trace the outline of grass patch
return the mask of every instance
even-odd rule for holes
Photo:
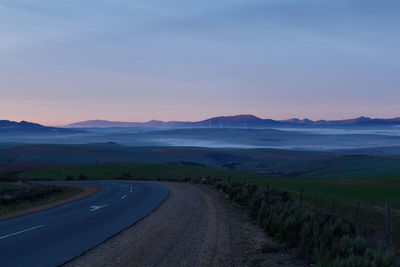
[[[37,178],[50,179],[64,179],[67,177],[72,177],[76,179],[83,175],[88,179],[113,179],[124,176],[134,179],[152,179],[173,180],[183,178],[202,179],[200,178],[209,176],[214,177],[218,177],[222,179],[228,179],[228,177],[237,178],[255,178],[268,177],[268,176],[255,173],[242,172],[238,171],[211,168],[198,166],[171,164],[132,163],[108,163],[104,164],[79,165],[66,167],[44,169],[21,173],[21,177],[29,179]]]
[[[245,181],[251,184],[256,184],[266,189],[269,185],[273,187],[280,188],[293,192],[300,193],[303,187],[304,193],[310,197],[319,199],[322,198],[329,199],[333,197],[345,201],[360,201],[374,205],[378,205],[382,206],[386,203],[391,203],[393,207],[400,208],[400,198],[398,197],[400,194],[400,177],[396,178],[283,178],[285,177],[273,178],[270,177],[265,179],[256,178],[238,179],[238,181]]]
[[[82,192],[82,189],[77,187],[48,185],[28,183],[14,183],[12,184],[0,184],[0,215],[3,215],[20,211],[43,205],[55,202],[69,197]]]

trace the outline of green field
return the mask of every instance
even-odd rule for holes
[[[396,158],[391,158],[377,157],[365,155],[351,155],[347,156],[340,156],[317,160],[296,166],[292,173],[292,176],[303,177],[316,177],[320,178],[325,177],[344,178],[361,177],[365,178],[368,177],[372,178],[377,177],[400,177],[400,159]]]
[[[249,183],[254,183],[266,188],[268,184],[274,187],[278,187],[293,192],[300,193],[302,187],[303,188],[305,196],[312,196],[315,198],[324,198],[328,199],[335,198],[348,202],[361,201],[373,205],[382,206],[386,203],[391,203],[393,207],[400,208],[400,178],[287,178],[281,177],[279,178],[270,178],[262,179],[258,178],[240,179]]]
[[[132,163],[109,163],[105,164],[100,164],[80,165],[63,167],[37,170],[23,173],[20,175],[25,178],[39,178],[64,179],[68,176],[72,176],[76,179],[83,174],[87,176],[91,179],[114,179],[120,177],[124,174],[130,174],[132,178],[143,179],[153,179],[170,180],[184,178],[188,177],[193,178],[200,178],[209,176],[224,179],[229,177],[236,178],[262,178],[269,177],[261,174],[211,168],[198,166],[194,166],[171,164]]]

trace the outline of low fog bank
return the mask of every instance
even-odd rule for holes
[[[169,146],[223,148],[271,148],[286,149],[327,151],[353,149],[362,149],[378,147],[391,147],[400,146],[400,128],[393,127],[386,129],[327,129],[256,129],[234,128],[187,128],[183,129],[129,128],[84,128],[86,132],[75,134],[60,134],[50,133],[26,134],[22,133],[12,134],[0,133],[0,143],[5,144],[81,144],[114,142],[122,145],[133,146]]]

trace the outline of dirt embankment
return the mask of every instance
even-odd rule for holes
[[[304,266],[301,262],[295,261],[295,251],[286,249],[273,253],[263,254],[259,251],[262,245],[275,246],[274,242],[265,236],[262,230],[248,222],[248,218],[242,213],[233,210],[232,206],[222,195],[211,188],[189,184],[177,183],[161,183],[169,188],[170,195],[164,203],[154,212],[130,228],[70,262],[66,266],[214,266]]]

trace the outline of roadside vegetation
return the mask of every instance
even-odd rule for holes
[[[299,256],[310,257],[310,261],[315,263],[319,266],[363,266],[367,267],[384,266],[397,266],[398,262],[393,251],[375,246],[367,241],[358,230],[357,226],[352,222],[345,219],[338,215],[333,215],[326,212],[322,212],[314,208],[310,205],[294,199],[285,191],[273,190],[265,190],[256,185],[241,183],[216,182],[215,180],[208,180],[207,183],[212,184],[222,191],[233,201],[240,205],[247,207],[251,216],[265,231],[268,235],[286,243],[293,247],[299,247]]]
[[[388,203],[392,205],[393,234],[394,244],[398,246],[400,238],[400,198],[400,178],[296,178],[274,177],[259,174],[194,166],[163,164],[101,164],[85,165],[39,170],[21,174],[25,178],[39,178],[46,179],[50,178],[71,180],[94,179],[161,180],[213,184],[237,203],[249,209],[253,217],[264,229],[268,233],[283,241],[300,248],[303,253],[320,266],[388,266],[392,263],[394,254],[384,249],[385,215],[384,204]]]
[[[0,216],[24,210],[46,204],[52,203],[64,199],[81,192],[83,189],[67,186],[58,186],[24,182],[20,182],[16,183],[0,183]]]

